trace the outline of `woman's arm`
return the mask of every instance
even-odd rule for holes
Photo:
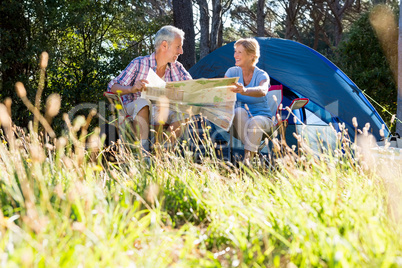
[[[237,87],[233,89],[232,88],[232,92],[238,93],[242,95],[253,97],[261,97],[265,96],[268,92],[269,86],[269,81],[266,79],[262,80],[261,80],[259,85],[255,87],[250,87],[246,88],[243,84],[236,82],[234,85]]]

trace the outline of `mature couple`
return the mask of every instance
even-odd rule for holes
[[[127,111],[134,119],[134,127],[139,130],[139,136],[142,146],[145,150],[149,149],[148,137],[150,120],[160,117],[158,107],[150,107],[148,102],[140,97],[142,91],[146,90],[147,82],[146,78],[150,67],[161,78],[167,82],[193,79],[178,60],[179,55],[183,54],[184,31],[172,26],[164,26],[157,33],[155,39],[155,52],[149,56],[137,57],[127,66],[123,72],[109,83],[108,90],[122,95],[123,103]],[[234,48],[235,67],[229,68],[224,77],[239,77],[238,81],[233,88],[233,92],[237,93],[237,98],[234,121],[235,136],[243,142],[245,150],[245,160],[247,161],[257,152],[263,133],[268,131],[272,126],[272,114],[268,107],[267,93],[270,85],[270,79],[267,73],[256,66],[260,55],[259,46],[255,39],[240,39],[235,43]],[[185,118],[180,114],[170,110],[166,122],[170,126],[167,130],[174,133],[176,137],[180,136],[182,131],[181,125]],[[148,116],[152,108],[152,119]]]

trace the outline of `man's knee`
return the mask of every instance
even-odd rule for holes
[[[140,124],[142,127],[144,124],[144,127],[149,125],[149,107],[147,106],[145,106],[138,112],[134,119],[134,123]]]
[[[139,116],[143,118],[148,118],[149,116],[149,106],[144,106],[137,114],[137,116]]]

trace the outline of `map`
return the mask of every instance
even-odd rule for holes
[[[195,114],[201,114],[207,118],[211,122],[228,131],[231,127],[234,115],[234,105],[236,101],[236,93],[232,92],[233,84],[238,81],[238,77],[230,78],[222,78],[204,79],[206,78],[173,82],[167,82],[165,85],[157,79],[164,81],[157,76],[155,77],[154,73],[151,69],[147,79],[148,81],[147,90],[142,93],[141,97],[152,101],[156,101],[162,96],[166,96],[169,100],[171,109],[178,110],[179,112],[186,113],[191,110]],[[190,109],[189,110],[189,106],[195,106]]]

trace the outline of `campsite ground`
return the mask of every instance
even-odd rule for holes
[[[280,155],[274,169],[256,165],[252,168],[236,167],[218,160],[208,139],[203,141],[209,152],[199,165],[193,161],[192,152],[188,151],[182,156],[166,152],[151,156],[151,165],[144,164],[138,156],[131,152],[120,152],[122,163],[103,162],[98,152],[82,149],[86,139],[76,139],[77,133],[72,131],[69,136],[41,142],[34,133],[20,133],[17,139],[0,144],[1,211],[0,216],[1,265],[11,267],[24,266],[69,267],[73,266],[186,267],[192,266],[213,267],[314,267],[393,267],[402,266],[401,193],[402,164],[388,160],[371,162],[369,155],[357,155],[353,144],[344,143],[342,149],[313,154],[306,145],[296,154],[289,151]],[[184,141],[181,145],[185,149],[188,143]]]

